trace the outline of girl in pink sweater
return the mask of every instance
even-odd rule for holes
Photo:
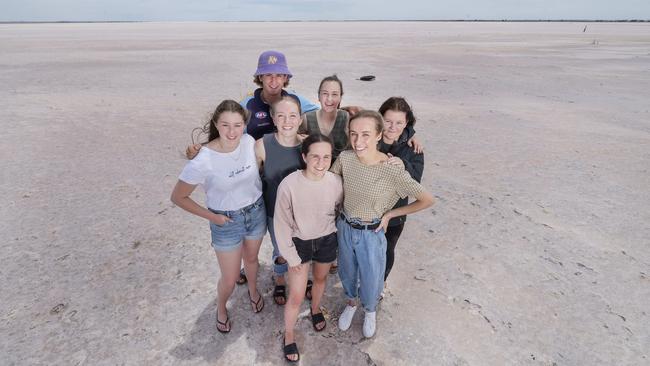
[[[338,246],[335,221],[343,196],[341,177],[328,171],[332,161],[332,144],[329,138],[321,134],[313,134],[304,140],[301,147],[302,159],[306,162],[306,167],[287,176],[278,187],[273,224],[279,249],[289,266],[289,298],[285,306],[285,329],[284,354],[287,361],[296,362],[300,357],[295,341],[294,329],[300,307],[304,298],[310,266],[312,262],[313,282],[311,308],[311,317],[314,331],[322,331],[327,324],[320,308],[320,302],[324,293],[328,273],[332,262],[336,259]]]

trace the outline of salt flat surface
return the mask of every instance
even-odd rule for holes
[[[216,283],[219,274],[206,223],[173,206],[167,199],[184,163],[181,152],[190,141],[190,133],[224,97],[238,99],[254,88],[252,78],[258,54],[267,48],[285,51],[294,76],[289,87],[314,100],[320,78],[335,72],[344,80],[344,103],[376,108],[390,95],[404,95],[416,109],[417,134],[426,146],[424,184],[438,197],[436,206],[410,218],[399,246],[387,296],[378,312],[378,335],[367,341],[361,336],[361,311],[348,332],[339,332],[335,322],[343,306],[342,289],[335,276],[330,279],[324,305],[329,323],[324,333],[313,333],[306,304],[297,327],[303,365],[369,364],[384,365],[647,365],[650,351],[650,111],[650,24],[576,23],[173,23],[0,25],[0,132],[1,180],[0,353],[3,365],[281,365],[282,310],[271,301],[270,241],[266,238],[260,257],[266,309],[253,316],[244,287],[236,290],[229,306],[234,331],[225,337],[214,330]],[[354,80],[364,74],[377,75],[373,83]]]

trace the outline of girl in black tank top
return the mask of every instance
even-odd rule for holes
[[[273,297],[276,304],[284,306],[287,300],[285,274],[288,270],[288,265],[285,259],[281,256],[274,233],[273,220],[277,189],[282,180],[288,175],[301,168],[302,160],[300,150],[302,141],[298,135],[298,128],[301,122],[301,111],[299,101],[294,97],[287,95],[271,106],[271,116],[278,132],[265,135],[255,143],[255,148],[258,165],[262,174],[264,199],[267,206],[267,225],[273,247],[272,259],[275,283]]]

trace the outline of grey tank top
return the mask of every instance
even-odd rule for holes
[[[263,165],[263,192],[267,215],[273,218],[278,186],[285,177],[295,171],[301,168],[302,163],[301,150],[301,145],[293,147],[287,147],[280,145],[273,133],[263,135],[263,143],[265,151],[265,161]]]
[[[332,162],[334,162],[340,153],[340,152],[348,148],[348,138],[345,131],[348,120],[348,113],[343,110],[338,110],[334,125],[328,137],[331,139],[334,145],[333,150]],[[307,130],[308,134],[321,133],[317,118],[317,111],[306,113],[307,125]]]

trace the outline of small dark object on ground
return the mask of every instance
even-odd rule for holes
[[[375,79],[375,76],[373,75],[367,75],[360,77],[359,80],[364,81],[371,81]]]
[[[241,285],[246,284],[247,282],[247,278],[245,274],[243,267],[240,271],[240,276],[236,282],[236,284]]]

